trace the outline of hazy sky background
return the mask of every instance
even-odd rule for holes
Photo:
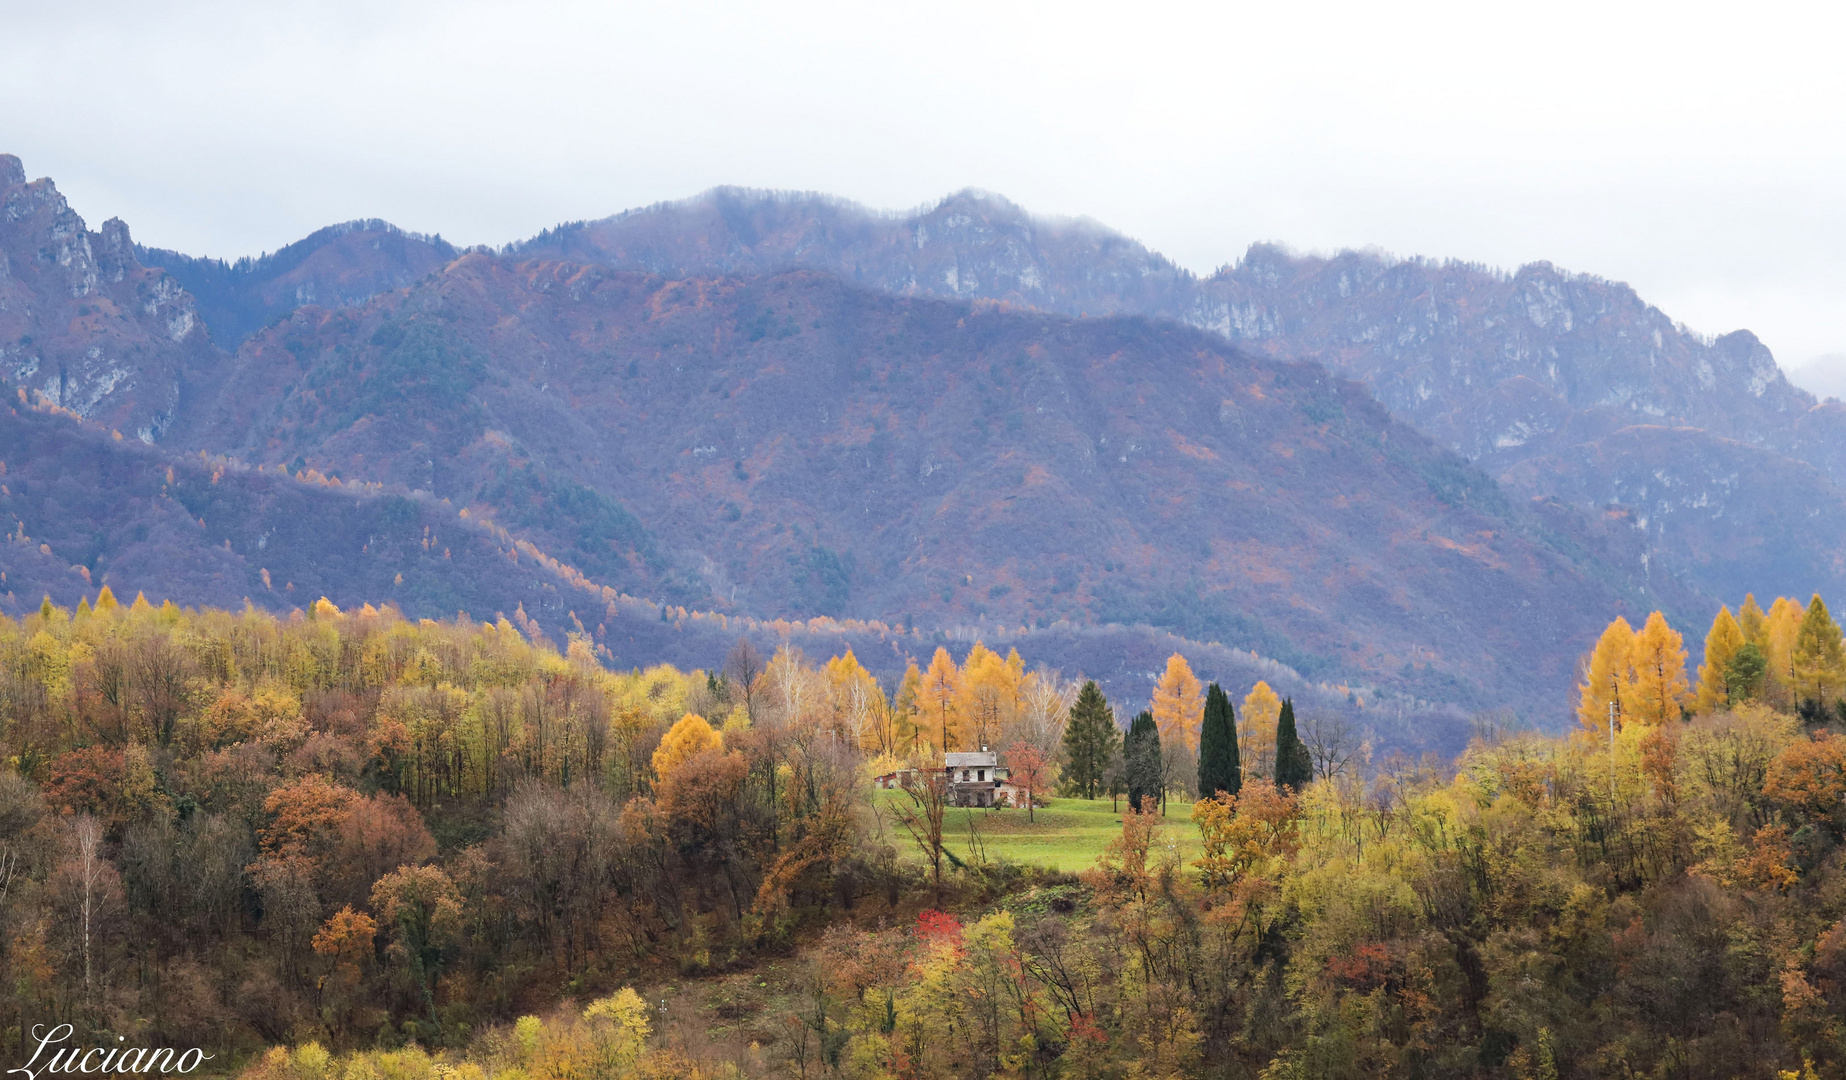
[[[1251,241],[1278,240],[1303,251],[1361,247],[1514,266],[1537,259],[1627,282],[1672,316],[1707,334],[1753,328],[1788,367],[1846,347],[1846,70],[1838,54],[1842,18],[1821,5],[1550,3],[1037,4],[415,3],[0,3],[0,150],[24,157],[29,175],[51,175],[92,226],[120,215],[141,242],[227,258],[274,249],[332,221],[375,216],[463,243],[511,241],[555,223],[690,195],[719,184],[826,191],[884,209],[908,209],[968,185],[1000,192],[1040,214],[1087,215],[1122,230],[1202,274],[1237,259]]]

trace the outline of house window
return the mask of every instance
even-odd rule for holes
[[[986,769],[982,769],[978,771],[977,780],[985,782],[986,778]]]
[[[969,770],[966,769],[962,770],[962,775],[961,779],[965,782],[969,780]]]

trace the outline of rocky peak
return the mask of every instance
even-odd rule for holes
[[[220,360],[201,333],[191,297],[163,273],[138,263],[127,225],[113,218],[98,232],[91,232],[48,178],[27,182],[18,157],[0,155],[0,263],[8,271],[0,276],[0,379],[36,393],[42,400],[152,442],[176,417],[183,386]]]

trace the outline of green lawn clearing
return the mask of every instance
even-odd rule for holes
[[[959,858],[968,860],[977,843],[989,858],[1074,873],[1092,867],[1108,842],[1121,834],[1119,805],[1113,810],[1110,799],[1057,798],[1035,812],[1030,822],[1026,810],[950,808],[945,819],[945,846]],[[1199,857],[1199,833],[1190,821],[1191,803],[1170,802],[1158,842],[1174,846],[1183,863]],[[909,801],[900,791],[877,791],[873,802],[883,814],[887,833],[906,861],[921,862],[923,857],[891,814],[895,803]]]

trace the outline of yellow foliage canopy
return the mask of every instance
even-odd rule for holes
[[[708,750],[722,750],[722,736],[701,716],[695,713],[687,713],[669,729],[651,758],[657,776],[665,779],[686,761]]]

